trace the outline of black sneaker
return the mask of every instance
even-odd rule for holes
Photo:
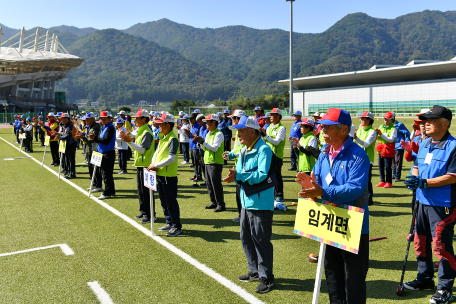
[[[177,227],[172,227],[168,232],[166,235],[168,237],[173,237],[178,236],[181,232],[182,234],[182,230],[180,229],[175,228]]]
[[[144,215],[142,214],[135,216],[135,219],[139,219],[137,220],[142,219],[143,219]]]
[[[218,206],[212,211],[215,212],[221,212],[226,211],[226,208],[222,206]]]
[[[431,297],[430,302],[430,303],[437,304],[435,303],[441,304],[439,303],[445,304],[450,302],[453,301],[454,298],[451,290],[441,289],[443,290],[437,290],[435,294]]]
[[[173,229],[172,225],[168,224],[166,224],[166,225],[160,228],[158,228],[158,231],[169,231],[172,227]]]
[[[294,168],[288,168],[287,171],[295,171],[298,169]]]
[[[217,204],[213,203],[209,204],[211,205],[205,206],[205,209],[213,209],[217,208]]]
[[[411,290],[434,290],[435,288],[435,284],[433,279],[419,281],[418,279],[413,280],[415,281],[406,282],[404,285],[405,288]]]
[[[140,223],[144,224],[151,223],[151,219],[146,215],[144,215],[143,218]]]
[[[257,287],[255,291],[255,292],[260,293],[265,293],[269,292],[272,287],[274,284],[274,282],[268,282],[270,281],[260,279],[260,283]]]
[[[401,181],[400,178],[395,178],[394,182],[395,181],[396,182],[400,182]]]
[[[237,279],[242,282],[249,282],[260,281],[258,273],[254,273],[250,272],[248,274],[241,276]]]

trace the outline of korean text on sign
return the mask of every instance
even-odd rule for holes
[[[342,204],[338,206],[326,201],[317,199],[306,199],[300,198],[299,201],[295,224],[294,233],[307,237],[311,239],[355,253],[359,252],[358,251],[364,214],[364,209],[358,208]]]
[[[154,171],[150,171],[144,170],[144,186],[155,191],[157,190],[156,185],[156,172]]]

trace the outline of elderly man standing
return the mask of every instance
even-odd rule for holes
[[[370,163],[369,158],[365,151],[349,137],[350,128],[352,124],[350,114],[344,110],[331,108],[321,120],[315,123],[321,124],[324,138],[327,145],[323,150],[317,161],[310,177],[302,173],[301,184],[305,189],[300,191],[299,196],[306,198],[312,198],[321,197],[336,204],[347,204],[365,209],[358,255],[333,246],[327,246],[324,260],[326,280],[330,303],[366,303],[366,276],[368,271],[369,253],[369,227],[368,194],[367,184],[368,180]]]
[[[282,173],[283,160],[285,144],[286,129],[281,122],[282,118],[282,112],[279,108],[274,108],[271,112],[267,113],[271,118],[271,123],[266,132],[264,129],[260,129],[260,133],[261,133],[265,141],[271,148],[273,152],[278,159],[275,173],[279,184],[275,187],[274,195],[277,202],[283,202],[284,200],[283,180]]]
[[[420,144],[418,154],[416,158],[412,174],[407,176],[405,183],[409,189],[416,190],[417,210],[415,225],[415,235],[414,240],[418,266],[418,274],[415,280],[404,284],[405,288],[412,290],[434,290],[434,270],[432,258],[432,250],[439,261],[437,292],[430,298],[430,303],[447,303],[453,300],[452,289],[456,275],[456,263],[454,255],[453,244],[454,227],[456,218],[455,204],[456,172],[456,139],[448,132],[452,118],[452,112],[444,107],[436,105],[428,112],[418,118],[426,121],[425,127],[427,138]]]
[[[65,178],[69,179],[76,178],[75,161],[76,145],[76,141],[73,135],[75,132],[74,126],[70,119],[69,113],[61,113],[61,121],[63,128],[61,132],[54,138],[66,141],[65,158],[66,163],[64,172]]]
[[[209,114],[203,121],[205,120],[208,131],[205,139],[199,136],[194,137],[193,140],[199,143],[205,152],[204,156],[206,184],[210,198],[211,204],[204,207],[207,209],[214,209],[214,212],[221,212],[226,210],[222,182],[222,174],[224,159],[223,160],[224,144],[224,140],[223,133],[217,128],[218,124],[219,118],[216,114]]]
[[[274,284],[273,265],[273,246],[271,242],[274,204],[273,195],[274,191],[272,186],[268,186],[267,180],[272,160],[272,149],[260,138],[259,125],[256,119],[252,117],[243,116],[237,124],[231,127],[238,129],[238,134],[241,144],[245,145],[241,152],[240,156],[235,169],[229,169],[229,175],[223,180],[228,183],[235,181],[241,188],[241,198],[242,206],[240,224],[240,237],[247,261],[247,265],[249,273],[238,278],[242,282],[249,282],[258,281],[260,282],[255,291],[258,293],[268,293]],[[255,193],[251,193],[253,187]]]
[[[294,118],[294,121],[291,127],[290,134],[290,139],[294,138],[295,139],[300,140],[302,136],[301,129],[301,122],[302,112],[298,110],[293,114]],[[295,152],[295,150],[294,149],[290,149],[290,168],[286,169],[289,171],[298,171],[299,154]]]

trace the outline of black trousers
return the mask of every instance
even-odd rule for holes
[[[404,150],[402,149],[397,149],[396,152],[395,156],[392,160],[392,170],[393,178],[401,179],[401,174],[403,163]]]
[[[108,196],[115,195],[115,186],[113,178],[113,172],[115,161],[115,150],[111,150],[103,153],[103,157],[101,165],[101,173],[105,186],[105,188],[103,192],[103,195]]]
[[[222,175],[223,165],[219,164],[206,164],[205,167],[206,172],[205,174],[206,180],[206,184],[211,202],[212,203],[222,207],[225,207],[224,195],[223,191],[222,180]]]
[[[50,141],[51,156],[52,156],[54,166],[55,165],[59,165],[60,161],[60,156],[58,151],[59,149],[59,145],[58,141]]]
[[[298,157],[299,157],[295,150],[296,149],[290,149],[290,168],[295,169],[295,170],[298,169]]]
[[[137,187],[139,203],[139,210],[141,214],[145,215],[149,218],[151,218],[150,199],[150,197],[149,188],[145,187],[144,184],[144,167],[137,167]],[[154,210],[154,214],[155,216],[155,212]]]
[[[182,227],[180,220],[180,212],[179,205],[177,200],[178,182],[178,177],[169,177],[157,176],[157,188],[161,204],[167,224],[169,224],[178,229],[181,229]]]
[[[183,142],[179,144],[181,144],[181,149],[182,149],[181,151],[184,157],[184,161],[189,162],[189,143],[187,143]]]
[[[199,156],[200,158],[199,150],[197,149],[191,149],[191,156],[192,164],[194,167],[194,177],[201,178],[201,168],[202,170],[201,166]]]
[[[77,143],[72,143],[74,144],[68,144],[66,145],[65,154],[65,163],[66,163],[65,167],[67,174],[73,176],[73,177],[76,176],[75,165],[76,144]]]
[[[41,145],[44,145],[45,139],[45,133],[43,132],[39,132],[39,137]]]
[[[283,184],[282,169],[283,163],[283,159],[278,158],[276,170],[276,177],[278,181],[278,185],[274,187],[274,194],[275,198],[280,197],[284,198],[284,193],[283,188],[284,188]]]
[[[392,164],[393,158],[389,158],[383,157],[379,155],[379,168],[380,178],[382,182],[391,183],[392,183]],[[385,170],[386,172],[386,178],[385,175]]]
[[[34,132],[35,140],[36,141],[38,141],[38,132]]]
[[[88,154],[87,152],[86,156],[89,157],[88,160],[88,166],[90,178],[92,178],[95,169],[95,175],[93,183],[93,187],[96,188],[102,188],[102,182],[101,169],[97,167],[90,163],[90,161],[92,154]]]
[[[229,140],[224,140],[224,151],[231,151],[231,138],[227,139]]]
[[[249,271],[253,273],[258,273],[260,279],[274,282],[273,267],[273,246],[271,242],[273,217],[273,211],[267,210],[247,210],[242,207],[240,218],[240,237],[246,258]]]
[[[119,149],[118,152],[119,167],[121,171],[127,171],[127,167],[128,151],[127,149],[123,150]]]
[[[201,169],[202,175],[204,175],[204,179],[206,179],[206,175],[204,159],[204,152],[205,154],[204,150],[202,153],[200,150],[200,154],[199,158]]]
[[[366,277],[369,266],[369,234],[362,234],[360,241],[358,255],[326,244],[326,252],[324,262],[328,293],[331,304],[359,304],[366,303]]]
[[[26,137],[24,140],[24,146],[27,151],[33,152],[33,137]]]

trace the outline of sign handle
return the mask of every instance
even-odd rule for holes
[[[13,127],[11,135],[12,134],[11,140],[11,144],[13,144],[14,132],[14,125]]]
[[[99,168],[96,166],[94,166],[94,169],[92,173],[92,177],[89,191],[89,197],[91,196],[92,188],[93,188],[93,184],[96,173],[96,170]]]
[[[45,148],[42,162],[41,167],[43,167],[45,159],[46,152],[47,148],[47,146],[45,146]]]
[[[313,297],[312,304],[318,304],[320,292],[321,282],[325,256],[326,248],[326,244],[322,243],[321,243],[319,255],[318,259],[318,263],[316,277],[315,281]]]
[[[149,189],[150,201],[151,219],[151,229],[152,235],[155,235],[154,231],[154,227],[155,211],[155,205],[154,194],[152,189]]]
[[[22,152],[23,138],[21,138],[20,145],[20,152]]]
[[[62,163],[63,156],[62,154],[64,153],[60,152],[60,160],[59,169],[58,180],[60,180],[61,171]]]

